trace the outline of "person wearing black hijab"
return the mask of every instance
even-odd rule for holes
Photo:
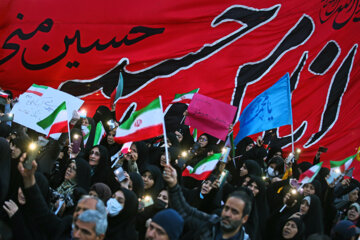
[[[6,140],[5,138],[0,137],[0,189],[0,206],[2,206],[8,195],[10,178],[11,172],[10,174],[11,169],[11,165],[10,148],[9,144]],[[4,213],[2,208],[0,211],[0,219],[1,219]]]
[[[285,240],[301,240],[305,239],[304,237],[304,233],[305,227],[303,221],[300,219],[302,218],[295,218],[295,217],[287,219],[281,228],[281,234],[279,238],[276,239]]]
[[[143,196],[144,188],[144,183],[142,178],[140,174],[136,172],[132,172],[130,173],[129,174],[130,178],[129,189],[130,190],[134,192],[137,196],[139,198],[141,198]]]
[[[153,200],[156,199],[159,193],[163,188],[164,184],[161,172],[159,168],[153,165],[147,165],[143,170],[141,173],[144,183],[144,196],[148,195],[152,197]]]
[[[91,174],[91,185],[100,182],[104,183],[108,185],[112,191],[117,188],[118,188],[119,184],[116,180],[114,174],[109,165],[110,162],[108,153],[107,149],[103,146],[101,145],[96,145],[98,146],[93,146],[93,147],[89,153],[87,158],[91,169],[90,176]]]
[[[266,239],[266,223],[269,217],[270,213],[266,195],[266,188],[265,183],[262,178],[261,176],[248,175],[250,178],[249,182],[247,183],[247,187],[251,190],[252,190],[254,196],[254,200],[253,209],[257,211],[259,218],[258,225],[259,223],[259,229],[258,227],[259,232],[257,235],[257,239]]]
[[[99,198],[106,204],[109,199],[112,195],[111,189],[105,184],[103,183],[94,183],[90,188],[89,194],[90,196],[94,196]]]
[[[136,215],[138,210],[138,200],[134,192],[123,188],[121,188],[114,192],[113,197],[108,200],[107,204],[107,208],[109,213],[108,218],[108,226],[106,234],[104,239],[111,240],[125,239],[130,240],[137,240],[138,238],[135,226],[136,219]]]
[[[132,172],[141,172],[148,163],[149,161],[149,150],[145,142],[141,141],[137,142],[135,142],[130,146],[131,151],[129,153],[125,154],[124,160],[122,164],[123,169],[129,173]]]
[[[30,212],[30,206],[26,204],[26,199],[23,193],[23,186],[19,187],[17,196],[13,199],[6,202],[6,209],[8,209],[9,221],[13,234],[13,240],[20,240],[24,239],[31,240],[46,240],[46,237],[39,228],[34,222],[32,214]],[[35,178],[38,185],[41,193],[45,200],[49,199],[48,195],[49,191],[49,186],[46,178],[40,173],[36,171]]]
[[[304,236],[307,237],[311,235],[312,234],[317,233],[322,234],[324,230],[323,219],[323,213],[320,200],[318,196],[314,195],[311,195],[304,197],[300,204],[300,207],[299,212],[294,214],[293,216],[301,216],[301,217],[304,222],[305,227],[305,231]]]
[[[114,137],[116,133],[116,132],[115,128],[114,130],[110,130],[106,135],[101,141],[100,144],[107,148],[108,151],[110,156],[112,156],[117,153],[121,149],[122,145],[117,143],[114,141]]]
[[[51,201],[53,204],[57,202],[56,207],[60,199],[65,200],[63,211],[65,211],[65,207],[67,209],[72,209],[76,204],[76,200],[74,196],[74,193],[77,188],[81,188],[88,193],[90,185],[90,167],[88,163],[84,160],[80,158],[72,160],[68,166],[64,175],[62,183],[54,189],[51,189]]]

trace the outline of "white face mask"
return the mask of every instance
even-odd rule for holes
[[[123,206],[114,198],[110,198],[107,202],[107,209],[109,216],[113,216],[111,217],[118,215],[123,208]]]
[[[267,172],[269,177],[274,177],[278,175],[278,172],[276,171],[274,171],[274,169],[270,167],[268,167]]]

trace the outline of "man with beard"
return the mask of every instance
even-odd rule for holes
[[[182,193],[181,188],[177,183],[177,174],[175,169],[168,165],[166,165],[164,171],[163,176],[169,187],[169,205],[173,208],[183,217],[185,222],[191,226],[195,226],[197,230],[192,239],[209,239],[220,240],[224,239],[237,240],[250,240],[249,236],[247,235],[243,226],[248,220],[251,209],[251,201],[247,193],[238,191],[231,193],[228,198],[221,213],[221,217],[214,215],[209,215],[196,209],[191,207],[186,201]]]
[[[73,215],[62,219],[58,217],[51,212],[36,183],[35,176],[35,172],[37,168],[36,160],[32,162],[32,168],[28,169],[24,168],[23,163],[26,158],[26,153],[21,156],[18,169],[23,178],[24,186],[24,193],[26,200],[26,204],[30,210],[34,220],[34,223],[39,226],[47,237],[47,239],[70,239],[71,235],[73,235],[72,230],[72,225],[79,222],[77,221],[80,215],[87,210],[93,210],[98,211],[99,215],[106,216],[107,214],[105,206],[103,202],[99,198],[90,196],[83,196],[78,202]]]

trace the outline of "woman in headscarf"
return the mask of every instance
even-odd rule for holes
[[[135,226],[136,216],[138,209],[138,200],[134,192],[123,188],[120,188],[114,192],[113,196],[107,201],[108,217],[108,225],[105,239],[114,240],[122,239],[133,240],[138,240],[138,235]]]
[[[90,196],[94,196],[100,198],[106,205],[106,203],[112,195],[111,189],[105,184],[103,183],[94,183],[90,188],[89,194]]]
[[[305,231],[304,235],[306,238],[312,234],[317,233],[322,234],[324,229],[323,220],[323,213],[321,203],[319,197],[315,195],[311,195],[304,197],[300,204],[300,208],[298,212],[293,215],[293,217],[301,217],[304,222],[305,227]]]
[[[141,172],[143,169],[148,163],[149,155],[149,150],[145,142],[141,141],[139,142],[135,142],[131,145],[129,153],[125,154],[122,164],[123,169],[129,173],[134,172]]]
[[[101,140],[100,144],[105,147],[106,147],[110,156],[112,156],[118,152],[121,149],[122,145],[115,142],[114,137],[116,133],[116,131],[114,128],[113,130],[109,130],[109,132],[107,132],[106,136]]]
[[[257,235],[257,239],[265,239],[266,233],[266,223],[269,217],[270,213],[266,195],[266,188],[265,183],[262,178],[261,176],[248,175],[250,178],[249,182],[247,183],[247,187],[251,190],[254,196],[254,200],[253,208],[258,212],[259,220],[258,225],[259,223],[259,231],[260,231]]]
[[[50,198],[51,202],[55,208],[52,210],[56,210],[61,199],[64,201],[64,206],[62,213],[66,208],[70,208],[77,204],[74,198],[74,190],[77,188],[81,188],[88,192],[90,184],[90,167],[88,163],[84,160],[80,158],[71,160],[68,166],[64,175],[62,183],[54,189],[50,187]]]
[[[286,220],[286,221],[283,225],[281,232],[281,236],[278,238],[276,239],[285,240],[301,240],[305,239],[304,236],[304,229],[305,229],[303,221],[299,218],[290,218]]]
[[[115,176],[109,165],[110,159],[109,161],[109,156],[107,150],[104,146],[100,145],[96,145],[98,146],[93,146],[89,153],[87,158],[91,169],[90,176],[91,174],[91,185],[100,182],[104,183],[108,185],[112,191],[118,187],[119,183],[116,181]]]
[[[13,235],[13,240],[24,240],[22,239],[31,240],[47,240],[46,236],[42,232],[38,225],[34,223],[33,216],[30,211],[30,206],[26,203],[26,199],[23,193],[23,186],[18,188],[16,197],[8,200],[2,207],[8,215],[9,219],[9,223],[11,227]],[[48,201],[49,186],[46,178],[40,173],[36,171],[35,176],[36,182],[45,201]]]
[[[205,212],[209,214],[213,213],[213,211],[221,207],[221,192],[219,192],[219,183],[214,175],[210,175],[207,179],[202,182],[201,186],[193,189],[183,189],[184,196],[187,202],[192,206],[196,208],[201,211]],[[216,185],[217,183],[217,187],[213,187]]]
[[[161,190],[163,189],[164,185],[164,184],[161,172],[159,168],[153,165],[147,165],[141,173],[143,179],[144,185],[144,196],[148,195],[152,197],[152,199],[156,199],[156,198]]]
[[[130,180],[129,182],[128,189],[132,191],[136,194],[138,198],[141,198],[143,196],[144,188],[144,183],[142,177],[139,173],[135,172],[130,172],[132,173],[129,173]]]

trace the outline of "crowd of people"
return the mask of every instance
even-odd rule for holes
[[[297,154],[291,159],[286,157],[276,142],[260,137],[255,141],[249,137],[242,139],[226,161],[219,161],[210,175],[203,180],[198,180],[190,176],[181,176],[187,166],[193,167],[207,157],[222,151],[225,143],[204,132],[195,142],[188,127],[181,122],[186,105],[177,102],[166,114],[167,141],[161,136],[132,143],[126,154],[120,151],[123,145],[114,141],[117,124],[114,113],[105,106],[100,106],[92,118],[75,116],[76,122],[69,133],[64,133],[57,141],[11,121],[0,123],[0,233],[0,239],[123,239],[127,240],[192,239],[235,239],[267,240],[292,239],[312,240],[319,239],[357,239],[360,232],[360,202],[359,197],[360,183],[349,176],[334,182],[327,182],[330,169],[322,168],[314,180],[299,187],[296,181],[301,174],[320,161],[321,151],[316,154],[312,163],[301,161],[301,155]],[[96,125],[100,120],[105,127],[106,133],[99,145],[93,145]],[[28,145],[35,141],[39,147],[34,161],[29,161]],[[76,134],[85,135],[84,129],[91,129],[86,142],[83,137],[78,150],[73,141]],[[1,108],[2,115],[9,112],[13,104],[10,95]],[[110,120],[116,124],[107,124]]]

